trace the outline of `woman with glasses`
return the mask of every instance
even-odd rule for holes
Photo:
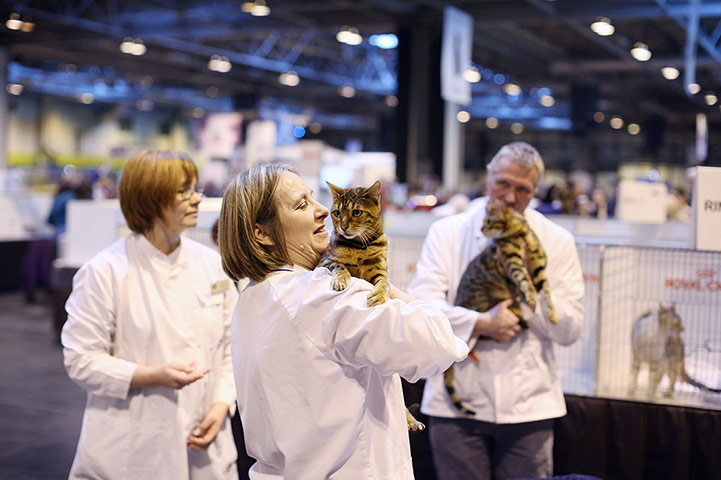
[[[198,171],[190,157],[178,152],[144,150],[131,158],[124,170],[119,187],[120,206],[132,234],[117,241],[83,265],[73,279],[73,290],[66,304],[68,318],[61,335],[65,366],[69,377],[88,392],[82,430],[69,478],[140,479],[237,479],[236,450],[230,423],[235,397],[230,350],[230,317],[237,298],[236,290],[222,270],[219,253],[180,234],[197,224],[201,192],[196,188]]]

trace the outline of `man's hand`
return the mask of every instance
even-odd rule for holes
[[[142,365],[138,365],[134,373],[131,383],[131,388],[139,388],[155,386],[161,386],[173,389],[179,389],[200,379],[208,373],[210,369],[196,370],[196,362],[192,362],[186,365],[175,363],[170,363],[152,367]]]
[[[229,408],[227,404],[222,402],[215,402],[211,407],[199,425],[194,428],[187,440],[187,445],[191,448],[198,450],[206,449],[211,442],[215,439],[221,428],[225,418],[229,412]]]
[[[500,342],[508,342],[517,336],[522,330],[517,316],[510,311],[508,307],[513,304],[513,299],[506,299],[493,307],[488,311],[481,315],[477,322],[472,334],[473,337],[484,335],[492,338]]]

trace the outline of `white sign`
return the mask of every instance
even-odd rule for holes
[[[471,101],[471,85],[463,77],[464,70],[470,65],[472,49],[473,29],[473,16],[447,5],[444,9],[444,19],[441,58],[441,94],[444,101],[462,105],[469,105]]]
[[[691,247],[700,250],[721,251],[721,167],[697,167],[696,180],[693,195],[693,224],[691,242]]]
[[[616,215],[618,219],[634,223],[664,223],[667,219],[667,210],[668,196],[666,184],[660,183],[653,183],[630,180],[621,180],[619,187],[619,192],[617,200]]]

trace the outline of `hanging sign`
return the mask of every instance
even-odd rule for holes
[[[444,8],[444,18],[441,57],[441,96],[447,102],[468,106],[471,102],[471,84],[463,78],[463,73],[470,64],[472,51],[473,29],[473,19],[471,15],[453,7],[448,6]]]

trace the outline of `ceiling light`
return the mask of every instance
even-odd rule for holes
[[[705,100],[706,104],[710,106],[715,105],[718,101],[718,97],[712,92],[710,92],[705,95]]]
[[[5,24],[8,29],[13,30],[20,30],[22,27],[22,23],[23,23],[20,19],[20,15],[16,13],[12,13],[9,18],[6,22]]]
[[[498,127],[499,121],[494,117],[490,117],[486,119],[485,123],[486,127],[490,129],[494,129]]]
[[[638,61],[644,62],[650,60],[652,54],[647,45],[641,42],[634,43],[634,48],[632,48],[630,52],[634,59]]]
[[[247,2],[243,2],[241,6],[241,10],[246,13],[250,13],[255,5],[255,1],[245,1]]]
[[[341,87],[340,87],[338,91],[340,95],[346,98],[351,98],[355,96],[356,92],[355,88],[349,85],[345,85]]]
[[[463,73],[463,77],[467,82],[472,83],[476,83],[480,82],[481,78],[481,74],[476,66],[470,65]]]
[[[611,23],[610,19],[603,17],[598,17],[594,23],[592,23],[590,27],[592,31],[600,36],[608,36],[612,35],[615,31],[615,27]]]
[[[35,27],[35,23],[33,23],[31,18],[29,17],[24,17],[23,20],[20,30],[23,32],[28,33],[33,31]]]
[[[295,71],[290,70],[280,74],[278,80],[280,84],[291,87],[296,86],[300,83],[300,78]]]
[[[641,129],[639,125],[635,123],[630,123],[627,127],[628,134],[635,135],[639,134]]]
[[[520,134],[524,131],[524,127],[522,123],[518,122],[514,122],[511,126],[511,131],[515,134]]]
[[[217,97],[219,93],[219,89],[217,87],[213,86],[209,86],[206,90],[206,92],[207,96],[213,98]]]
[[[471,116],[470,116],[469,112],[465,111],[466,110],[462,110],[458,112],[456,116],[458,121],[461,123],[466,123],[470,120]]]
[[[397,106],[399,102],[398,98],[396,96],[391,95],[387,96],[386,96],[384,100],[386,105],[393,108]]]
[[[350,45],[358,45],[362,43],[363,37],[359,33],[358,29],[353,27],[343,26],[336,35],[337,41]]]
[[[555,100],[553,96],[549,95],[544,95],[540,97],[539,101],[543,107],[550,107],[554,105],[555,104]]]
[[[192,109],[191,114],[194,118],[199,119],[204,117],[206,113],[206,111],[201,107],[196,107]]]
[[[316,134],[320,133],[321,129],[322,131],[322,126],[321,124],[317,122],[314,122],[310,124],[309,129],[311,133]]]
[[[687,91],[692,94],[694,95],[700,92],[701,86],[697,83],[692,83],[688,85],[687,86]]]
[[[130,37],[125,37],[121,43],[119,49],[120,47],[121,52],[138,56],[145,54],[147,50],[147,48],[141,39],[134,39]]]
[[[89,104],[93,103],[94,99],[94,95],[91,93],[82,93],[76,97],[78,101],[84,104]]]
[[[297,138],[299,139],[304,137],[306,133],[305,127],[298,125],[294,127],[293,131],[293,135]]]
[[[504,74],[498,73],[493,76],[493,81],[495,84],[500,85],[504,84],[506,81],[506,77]]]
[[[668,80],[674,80],[678,78],[680,74],[679,70],[674,67],[669,66],[661,68],[661,73],[664,78]]]
[[[512,96],[517,96],[521,94],[522,90],[520,86],[516,84],[512,83],[508,83],[503,88],[505,93]]]
[[[624,124],[624,123],[623,119],[619,116],[614,116],[609,121],[610,125],[612,128],[617,130],[622,128]]]
[[[369,38],[369,43],[372,45],[382,49],[395,49],[398,45],[398,38],[395,34],[389,33],[391,34],[381,34],[371,35]]]
[[[11,83],[6,86],[6,91],[11,94],[16,96],[21,94],[24,88],[22,84],[12,83]]]
[[[212,55],[208,63],[208,68],[213,71],[221,73],[226,73],[231,70],[232,66],[227,57],[218,55]]]
[[[265,0],[256,0],[255,3],[250,10],[250,14],[253,16],[268,16],[270,13],[270,9],[266,4]]]
[[[600,111],[596,111],[593,115],[593,119],[598,123],[602,123],[604,121],[605,117],[604,113]]]

